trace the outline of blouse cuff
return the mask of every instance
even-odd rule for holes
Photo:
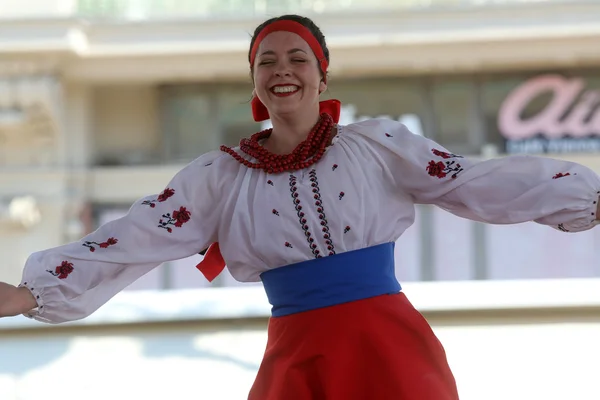
[[[584,215],[580,217],[569,223],[564,223],[558,224],[557,229],[564,232],[579,232],[587,230],[592,228],[600,224],[600,220],[598,220],[597,211],[598,207],[598,203],[600,200],[600,190],[596,190],[591,197],[589,201],[589,206],[583,211]]]
[[[18,287],[25,287],[31,292],[35,299],[37,303],[37,307],[24,314],[23,315],[29,318],[36,319],[40,317],[43,311],[45,306],[43,297],[40,289],[37,288],[33,285],[25,281],[18,285]]]

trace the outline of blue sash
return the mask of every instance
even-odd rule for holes
[[[269,301],[272,306],[272,316],[278,317],[381,295],[386,294],[394,294],[400,292],[401,287],[395,276],[394,259],[394,243],[390,242],[366,248],[284,266],[262,273],[261,277]]]

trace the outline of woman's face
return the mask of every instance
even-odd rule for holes
[[[296,113],[301,113],[312,108],[318,108],[319,96],[326,89],[326,85],[323,81],[317,58],[308,44],[298,34],[282,31],[270,33],[265,37],[258,47],[253,67],[253,77],[256,95],[267,108],[271,116],[279,115],[284,116]]]

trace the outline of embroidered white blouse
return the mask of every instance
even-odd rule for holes
[[[404,125],[391,120],[375,119],[340,127],[333,143],[319,162],[305,170],[276,174],[246,168],[227,154],[217,151],[202,155],[179,172],[160,194],[148,196],[136,202],[125,217],[108,223],[79,241],[32,254],[26,264],[21,285],[30,288],[39,305],[29,316],[43,322],[56,323],[84,318],[92,313],[131,283],[163,262],[193,256],[217,240],[232,277],[243,282],[259,281],[262,272],[292,263],[394,241],[414,222],[416,203],[434,204],[461,217],[496,224],[507,224],[533,221],[567,232],[584,231],[596,225],[596,205],[600,191],[600,178],[589,169],[574,163],[533,156],[512,156],[477,163],[451,153],[434,142],[412,133]]]

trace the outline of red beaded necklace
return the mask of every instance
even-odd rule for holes
[[[333,118],[328,114],[322,113],[318,123],[313,128],[306,139],[297,146],[291,153],[282,155],[274,154],[265,149],[260,143],[260,141],[269,137],[272,132],[272,128],[264,130],[240,141],[240,150],[258,161],[254,162],[245,159],[232,148],[222,145],[220,149],[229,154],[239,162],[249,168],[256,169],[262,169],[268,173],[278,173],[299,170],[306,168],[319,161],[325,152],[331,138],[331,132],[334,126]]]

